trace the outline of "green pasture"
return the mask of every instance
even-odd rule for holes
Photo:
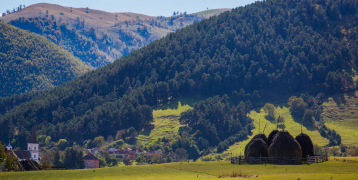
[[[218,179],[218,177],[230,178],[233,173],[241,174],[241,177],[237,177],[238,179],[242,178],[257,179],[325,179],[356,179],[358,176],[358,163],[352,163],[336,161],[331,161],[322,163],[307,165],[273,165],[269,164],[265,165],[234,165],[227,161],[222,161],[220,162],[206,162],[184,163],[172,163],[156,165],[123,166],[97,169],[81,170],[46,171],[16,172],[12,172],[0,173],[0,179],[33,180],[67,180],[71,179],[106,180],[131,179],[154,179],[158,180],[165,179]]]
[[[166,137],[170,139],[172,136],[178,134],[179,127],[184,126],[180,124],[179,119],[181,113],[186,111],[192,108],[194,104],[206,98],[200,95],[188,98],[182,98],[168,102],[169,103],[162,104],[153,110],[153,114],[154,122],[152,123],[152,127],[144,129],[138,136],[138,140],[144,145],[145,145],[159,138]]]
[[[327,127],[334,130],[341,136],[342,140],[342,144],[350,146],[357,146],[358,144],[358,92],[353,92],[337,94],[326,99],[323,105],[323,112],[322,114]]]
[[[259,133],[259,127],[261,132],[264,130],[265,124],[266,126],[264,133],[268,138],[268,136],[272,130],[276,129],[277,125],[276,126],[275,120],[271,120],[266,118],[267,112],[266,114],[262,108],[258,108],[251,111],[249,115],[254,120],[254,124],[255,128],[252,131],[253,134],[246,140],[238,142],[231,146],[222,154],[228,154],[232,153],[234,155],[244,155],[244,149],[246,145],[251,139],[255,135]],[[285,123],[285,130],[289,131],[292,136],[296,136],[301,133],[301,119],[295,119],[291,114],[287,103],[280,103],[275,105],[276,109],[275,114],[275,119],[279,116],[284,117]],[[302,128],[303,133],[307,134],[312,138],[313,143],[321,146],[325,146],[329,143],[328,139],[322,137],[318,131],[311,125],[304,125]]]

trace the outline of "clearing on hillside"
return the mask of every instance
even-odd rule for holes
[[[275,121],[269,120],[264,117],[268,114],[264,112],[263,108],[258,108],[251,111],[249,115],[254,121],[255,128],[252,131],[253,135],[249,136],[247,140],[235,143],[234,145],[230,146],[228,150],[224,151],[223,154],[228,154],[232,153],[233,156],[244,155],[245,145],[252,139],[255,134],[259,133],[259,119],[260,121],[260,128],[261,132],[266,124],[266,128],[264,133],[267,137],[272,130],[276,129],[277,125]],[[283,117],[285,121],[284,126],[285,124],[285,130],[290,131],[291,135],[295,137],[301,133],[301,120],[295,120],[292,116],[290,112],[289,108],[286,103],[275,104],[276,107],[275,116],[276,117],[280,116]],[[321,136],[318,130],[317,130],[311,125],[303,125],[303,132],[311,137],[313,143],[320,146],[324,146],[328,144],[329,140]]]
[[[342,140],[342,144],[349,146],[358,146],[358,91],[354,91],[352,92],[342,93],[336,94],[332,96],[327,98],[323,105],[323,111],[322,116],[328,128],[333,129],[341,136]]]

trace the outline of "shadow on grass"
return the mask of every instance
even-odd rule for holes
[[[178,100],[174,100],[166,102],[156,107],[155,109],[158,110],[175,109],[178,109],[179,105],[179,100],[177,99]]]
[[[141,132],[139,133],[142,135],[149,136],[152,130],[154,129],[154,125],[150,124],[150,125],[145,126]]]
[[[296,123],[302,124],[302,118],[304,118],[296,115],[291,114],[293,119]],[[303,123],[303,125],[306,129],[307,127],[307,130],[311,131],[315,131],[317,129],[311,124]]]
[[[199,102],[199,101],[203,101],[209,97],[204,96],[200,94],[196,94],[196,95],[184,97],[182,97],[172,100],[169,101],[161,104],[156,107],[155,109],[158,110],[174,109],[178,109],[179,107],[179,101],[181,105],[181,106],[188,105],[192,107],[195,106],[193,105]]]
[[[330,95],[338,107],[346,104],[347,103],[347,99],[343,96],[346,95],[347,95],[349,99],[352,98],[356,98],[355,92],[357,91],[353,90],[352,91],[344,92],[337,93],[333,94]],[[324,102],[328,102],[328,98],[325,98]]]
[[[275,123],[276,120],[275,117],[266,115],[265,116],[264,118],[272,123]]]
[[[340,93],[331,97],[333,98],[333,99],[337,106],[340,106],[346,104],[347,101],[346,100],[344,96],[344,93]]]
[[[255,108],[254,110],[256,113],[260,113],[261,107],[257,107],[259,108]]]

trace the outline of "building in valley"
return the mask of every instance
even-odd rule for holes
[[[39,149],[39,144],[37,140],[35,128],[34,126],[32,129],[32,132],[30,140],[27,144],[28,144],[28,148],[27,150],[13,151],[14,154],[18,157],[19,161],[21,161],[31,159],[37,162],[41,161],[40,160]],[[7,147],[8,150],[12,150],[12,147],[9,142],[9,144]]]
[[[85,169],[98,168],[99,168],[99,159],[96,157],[90,152],[88,152],[88,153],[83,157],[84,161],[85,166],[84,164]]]

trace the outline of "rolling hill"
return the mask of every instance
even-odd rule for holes
[[[103,67],[82,76],[61,86],[34,96],[30,100],[10,108],[1,105],[4,100],[0,99],[0,136],[4,142],[11,138],[15,141],[24,141],[26,134],[35,124],[39,127],[38,133],[51,136],[53,141],[65,138],[71,146],[74,142],[81,145],[86,140],[91,140],[99,136],[109,137],[123,134],[123,139],[129,142],[139,133],[140,141],[145,142],[151,141],[145,148],[152,150],[161,150],[165,153],[187,152],[189,160],[217,151],[224,151],[232,145],[251,136],[257,125],[257,118],[265,115],[260,111],[255,114],[252,109],[259,106],[263,99],[272,96],[289,96],[305,92],[315,94],[323,92],[328,96],[332,94],[355,90],[355,85],[352,77],[345,71],[356,66],[358,54],[357,26],[358,2],[353,0],[325,1],[268,0],[237,8],[178,30]],[[157,135],[164,133],[154,123],[162,121],[169,122],[159,118],[161,113],[170,116],[164,112],[152,111],[159,106],[183,98],[195,99],[198,93],[208,99],[193,104],[191,109],[185,105],[185,111],[177,117],[181,124],[179,128],[166,126],[168,133],[179,131],[172,139],[164,137],[153,140]],[[287,127],[292,128],[297,127],[298,123],[290,118],[288,107],[283,107],[278,110],[287,117]],[[316,103],[321,97],[307,97],[307,107],[315,108],[321,103]],[[328,141],[317,136],[318,144],[324,144]],[[184,108],[177,104],[175,115]],[[310,123],[321,123],[321,119],[310,118],[316,121]],[[312,130],[311,135],[318,136],[317,131]]]
[[[37,33],[42,35],[59,45],[90,66],[96,68],[101,67],[123,56],[127,55],[131,52],[154,41],[163,37],[169,33],[198,21],[217,15],[231,9],[217,9],[200,12],[196,14],[180,14],[169,17],[154,17],[130,12],[114,13],[91,9],[66,7],[53,4],[41,3],[32,5],[0,18],[2,20],[6,22],[10,22],[17,27]],[[49,26],[47,24],[53,24],[57,22],[57,27]],[[61,36],[54,32],[58,30],[62,32]],[[63,33],[66,29],[71,33]],[[66,34],[75,34],[66,37]],[[50,31],[44,28],[49,27]],[[42,28],[38,31],[36,28]]]
[[[67,81],[74,79],[91,70],[91,69],[82,62],[58,46],[54,44],[45,38],[34,33],[22,30],[0,21],[0,82],[1,86],[0,91],[0,96],[12,96],[10,95],[41,90],[46,90],[62,84]]]

